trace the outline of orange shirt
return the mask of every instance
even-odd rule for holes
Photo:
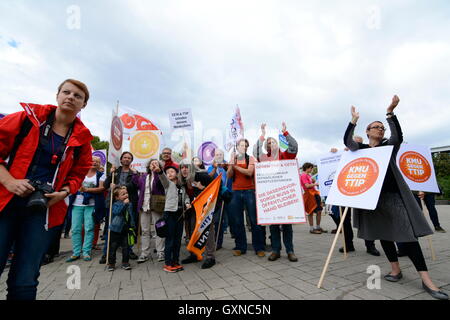
[[[255,189],[254,177],[254,173],[252,176],[248,176],[236,170],[234,170],[234,180],[232,185],[232,189],[235,190],[248,190]],[[242,168],[246,169],[247,167],[245,160],[245,159],[241,160],[237,160],[236,165]],[[255,164],[255,160],[254,158],[250,156],[249,159],[249,166]]]

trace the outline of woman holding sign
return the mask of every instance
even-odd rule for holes
[[[394,242],[405,242],[405,251],[421,276],[423,289],[436,299],[447,300],[449,296],[437,288],[430,278],[422,251],[417,238],[428,235],[433,233],[396,164],[396,156],[403,139],[401,127],[393,112],[399,102],[399,98],[395,95],[387,110],[387,120],[391,133],[390,139],[384,138],[385,128],[381,121],[374,121],[367,126],[366,133],[369,139],[369,144],[355,142],[352,138],[359,114],[353,105],[351,109],[352,119],[344,135],[344,143],[352,152],[360,149],[390,145],[394,146],[390,161],[382,187],[376,210],[370,210],[354,209],[354,225],[358,230],[358,237],[367,240],[375,240],[379,239],[388,259],[391,263],[392,271],[383,277],[388,281],[396,282],[401,279],[402,275]]]

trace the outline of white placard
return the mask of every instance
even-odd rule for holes
[[[428,146],[409,144],[402,144],[397,155],[397,164],[406,182],[411,190],[416,191],[439,193],[439,189],[436,178],[431,152]]]
[[[384,146],[375,148],[361,149],[354,152],[344,152],[339,163],[337,171],[327,198],[326,203],[339,206],[357,208],[370,210],[374,210],[376,207],[391,155],[394,146]]]
[[[338,166],[340,160],[342,155],[342,151],[334,153],[330,152],[326,153],[328,154],[323,155],[319,158],[317,162],[318,166],[318,174],[319,190],[322,197],[328,196],[329,191],[332,185]]]
[[[117,107],[112,113],[112,118],[110,130],[110,138],[108,154],[108,162],[109,162],[116,167],[120,167],[120,158],[122,151],[123,142],[124,138],[123,133],[123,127],[122,123],[120,119],[117,115]]]
[[[193,120],[192,116],[192,112],[191,109],[183,109],[181,110],[176,110],[169,112],[170,125],[171,125],[172,130],[180,129],[187,130],[194,130]]]
[[[255,177],[257,210],[257,225],[283,224],[297,224],[306,222],[305,213],[297,160],[283,160],[279,161],[271,161],[255,163]]]

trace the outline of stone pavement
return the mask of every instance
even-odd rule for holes
[[[61,239],[61,251],[65,252],[52,263],[41,268],[41,275],[39,279],[38,299],[107,300],[132,300],[151,299],[155,300],[176,299],[234,299],[239,300],[288,299],[301,300],[305,299],[326,300],[388,300],[392,299],[421,300],[434,300],[423,291],[419,277],[408,257],[399,257],[404,277],[399,283],[391,283],[384,280],[382,276],[390,271],[389,264],[377,240],[376,245],[382,254],[379,258],[366,254],[363,240],[355,238],[356,252],[349,253],[347,260],[336,250],[343,244],[340,238],[334,254],[322,289],[316,287],[334,235],[328,233],[320,235],[310,234],[308,225],[295,225],[294,230],[294,245],[299,261],[295,263],[289,262],[284,251],[281,259],[271,262],[264,258],[258,257],[249,249],[246,255],[234,257],[230,249],[234,247],[234,241],[226,233],[223,248],[217,252],[216,264],[212,269],[202,270],[199,263],[185,265],[185,271],[169,274],[162,270],[163,262],[157,262],[153,253],[153,260],[138,265],[135,261],[131,261],[133,269],[128,272],[119,268],[112,272],[105,271],[104,265],[99,265],[100,251],[95,251],[91,262],[78,261],[71,263],[65,263],[65,259],[70,255],[71,240]],[[435,233],[432,238],[437,257],[433,262],[427,239],[421,237],[420,241],[432,278],[436,285],[450,293],[450,205],[437,206],[442,226],[449,231],[448,233]],[[81,270],[81,289],[68,290],[66,283],[69,276],[66,272],[69,265],[78,265]],[[367,269],[371,264],[381,267],[381,288],[371,290],[367,288]],[[0,279],[0,299],[5,299],[7,268]],[[322,227],[331,231],[335,226],[330,217],[324,216]],[[184,246],[180,257],[186,257],[187,252]]]

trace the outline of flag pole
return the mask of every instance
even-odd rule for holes
[[[109,209],[108,226],[107,242],[106,245],[107,245],[106,249],[107,253],[106,258],[105,271],[107,268],[109,263],[110,235],[110,228],[112,216],[113,189],[112,191],[110,186],[110,205]],[[117,116],[118,113],[119,103],[119,100],[117,100],[116,108],[115,112]],[[112,175],[112,179],[111,184],[114,185],[114,172],[110,175]]]

